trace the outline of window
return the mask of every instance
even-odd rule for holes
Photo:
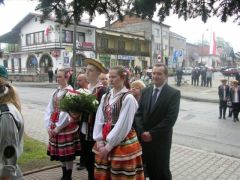
[[[27,34],[26,37],[26,45],[33,45],[34,43],[34,34],[33,33],[31,34]]]
[[[159,43],[155,43],[155,50],[161,50],[161,44]]]
[[[34,33],[35,39],[35,44],[42,44],[43,42],[43,31],[41,32]]]
[[[162,36],[167,37],[168,34],[167,31],[163,30],[162,32]]]
[[[42,31],[40,32],[33,33],[29,34],[26,34],[26,45],[43,44],[42,43],[44,42],[44,38],[43,34],[44,32]]]
[[[108,39],[106,38],[101,38],[100,42],[101,41],[100,47],[103,48],[108,48]]]
[[[141,51],[141,45],[139,40],[136,40],[134,43],[134,50],[137,51]]]
[[[120,40],[119,42],[118,40],[118,46],[119,50],[125,50],[125,41]]]
[[[63,30],[62,34],[63,33],[62,39],[63,37],[62,42],[67,43],[73,43],[73,31]]]
[[[79,42],[85,42],[85,33],[79,32],[77,34],[76,40]]]
[[[155,33],[156,37],[157,37],[161,36],[159,34],[159,29],[155,29]]]

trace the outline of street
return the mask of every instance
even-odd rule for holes
[[[240,157],[240,144],[239,139],[240,133],[239,129],[240,127],[240,123],[233,123],[232,119],[228,118],[226,120],[218,119],[218,104],[214,103],[199,102],[195,102],[187,100],[181,99],[180,111],[179,116],[174,128],[174,134],[173,141],[174,143],[194,148],[227,155],[235,157]],[[25,132],[30,136],[36,139],[46,143],[48,139],[44,124],[44,110],[48,103],[50,96],[54,90],[49,88],[36,88],[18,87],[23,107],[23,112],[25,120]]]

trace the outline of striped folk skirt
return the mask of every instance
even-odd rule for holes
[[[74,125],[74,127],[71,123],[71,126],[68,126],[62,130],[59,134],[54,137],[51,138],[50,137],[47,151],[47,155],[49,155],[51,161],[55,160],[63,162],[75,160],[75,156],[79,156],[80,154],[81,147],[80,143],[80,139],[78,129],[79,129],[78,125]]]
[[[100,180],[144,180],[144,176],[143,167],[141,156],[142,152],[141,146],[137,138],[135,130],[131,130],[127,136],[120,145],[114,148],[110,153],[108,159],[102,159],[100,158],[96,149],[96,143],[93,148],[93,152],[95,153],[95,168],[94,173],[95,179]]]

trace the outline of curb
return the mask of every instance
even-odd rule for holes
[[[205,99],[194,97],[187,96],[181,95],[181,98],[193,101],[202,102],[217,103],[219,103],[219,100],[213,99]]]
[[[25,176],[36,173],[43,171],[45,171],[51,169],[57,168],[61,167],[60,163],[59,165],[55,165],[49,166],[34,170],[25,172],[23,172],[23,176]]]

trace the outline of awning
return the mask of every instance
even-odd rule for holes
[[[11,31],[1,36],[0,37],[0,43],[18,44],[16,43],[18,43],[20,38],[19,33],[21,32],[17,31]]]

